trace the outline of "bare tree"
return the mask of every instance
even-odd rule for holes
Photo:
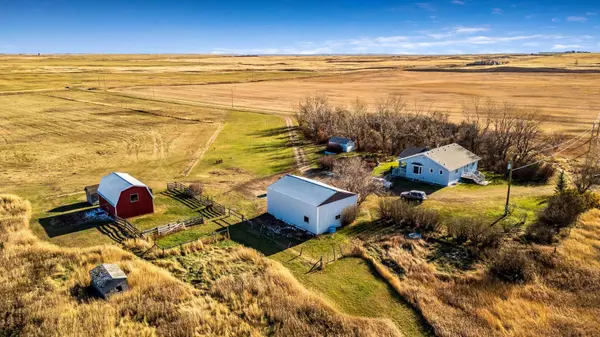
[[[371,174],[371,170],[367,163],[357,157],[337,161],[334,165],[333,171],[336,178],[332,183],[337,187],[358,194],[358,204],[362,203],[369,195],[375,192],[377,188],[373,182]]]
[[[578,192],[582,194],[589,190],[592,186],[600,184],[600,150],[596,140],[591,145],[588,153],[583,163],[577,167],[573,173],[572,180]]]

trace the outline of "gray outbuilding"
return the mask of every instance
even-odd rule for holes
[[[90,271],[91,283],[91,287],[97,292],[99,296],[105,299],[115,294],[128,290],[128,283],[126,274],[122,271],[118,265],[114,264],[101,264]]]
[[[86,198],[87,202],[91,205],[96,205],[99,203],[98,190],[99,184],[95,184],[97,185],[93,185],[87,186],[84,189],[84,190],[86,194]]]

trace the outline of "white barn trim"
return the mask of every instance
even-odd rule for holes
[[[357,194],[336,188],[318,181],[289,174],[284,176],[267,188],[267,212],[276,218],[308,231],[314,234],[321,234],[327,232],[330,227],[341,227],[341,215],[344,208],[357,205]]]

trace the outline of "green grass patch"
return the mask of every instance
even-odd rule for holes
[[[348,314],[369,317],[390,318],[405,336],[426,336],[428,333],[420,317],[409,304],[392,289],[385,281],[380,278],[369,264],[360,258],[344,258],[326,266],[325,270],[307,274],[308,268],[306,264],[296,259],[292,260],[293,256],[285,253],[276,254],[273,258],[281,262],[308,288],[321,294],[332,304],[340,310]]]
[[[150,229],[157,226],[164,225],[179,220],[183,220],[192,217],[198,216],[200,208],[191,208],[179,201],[161,193],[156,193],[154,201],[154,213],[140,216],[128,220],[140,230]]]
[[[376,167],[372,170],[372,175],[378,177],[383,176],[384,174],[389,172],[392,168],[396,168],[399,164],[398,161],[393,161],[389,162],[385,162],[381,163]]]
[[[174,247],[179,245],[185,243],[195,240],[208,235],[217,230],[223,229],[223,227],[209,220],[203,224],[192,227],[183,231],[178,232],[170,235],[164,236],[160,238],[156,241],[161,247],[166,248]]]
[[[236,174],[237,170],[260,176],[265,176],[287,170],[293,167],[295,162],[285,122],[282,118],[271,115],[234,111],[230,111],[224,127],[216,141],[205,154],[202,160],[196,167],[194,172],[204,172],[216,170],[223,171],[228,171],[227,174]],[[215,163],[220,159],[224,161],[220,164]]]

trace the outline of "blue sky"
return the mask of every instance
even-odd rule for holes
[[[107,1],[31,0],[12,1],[0,0],[0,53],[237,53],[268,54],[331,54],[356,53],[425,54],[488,53],[579,50],[600,51],[600,0],[499,1],[471,0],[373,0],[369,1],[287,0],[155,1],[151,0]]]

